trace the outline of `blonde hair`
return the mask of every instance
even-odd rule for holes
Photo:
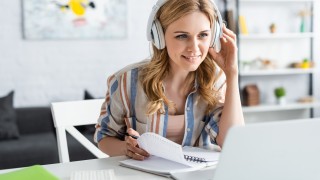
[[[142,68],[140,76],[142,86],[149,100],[146,113],[148,115],[154,114],[156,112],[164,113],[163,103],[167,105],[169,109],[175,109],[174,103],[165,97],[162,81],[168,75],[169,65],[169,56],[166,48],[159,50],[153,44],[153,55],[150,62]],[[211,27],[214,19],[215,19],[215,15],[212,4],[209,0],[169,0],[157,11],[157,16],[162,26],[164,33],[170,24],[182,17],[193,12],[202,12],[209,18]],[[207,114],[210,113],[217,102],[217,91],[213,88],[219,76],[216,75],[216,65],[209,53],[200,65],[195,72],[189,73],[186,84],[191,85],[197,78],[198,88],[198,93],[208,104],[206,111]]]

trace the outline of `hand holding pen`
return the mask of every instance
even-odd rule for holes
[[[140,136],[133,135],[126,132],[124,135],[127,136],[129,136],[133,138],[134,139],[138,139],[139,137]]]
[[[139,147],[137,143],[137,138],[140,136],[139,133],[131,128],[129,128],[125,134],[126,135],[125,139],[126,143],[126,155],[131,158],[138,160],[143,160],[148,157],[149,157],[149,154],[144,150],[140,148]]]

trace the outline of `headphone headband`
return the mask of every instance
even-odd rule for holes
[[[157,20],[156,15],[158,11],[168,0],[158,0],[156,4],[153,7],[151,12],[149,16],[147,27],[147,40],[153,42],[157,48],[162,50],[165,46],[164,41],[160,39],[164,39],[164,37],[162,37],[163,33],[163,32],[160,22]],[[211,45],[215,47],[216,51],[219,52],[221,47],[220,42],[220,37],[222,37],[222,27],[223,29],[222,23],[223,23],[221,15],[216,5],[213,0],[208,0],[212,3],[213,9],[217,18],[218,19],[214,20],[212,30],[213,30],[212,39]],[[161,28],[161,32],[155,35],[153,29],[155,29],[154,25],[155,26],[157,26],[156,30],[157,29]],[[156,40],[153,38],[157,38],[157,42],[154,42]],[[153,37],[153,36],[157,36],[158,37]],[[160,33],[160,37],[159,36]]]
[[[158,11],[162,6],[163,5],[168,1],[166,0],[158,0],[156,4],[153,7],[151,12],[149,16],[147,27],[147,37],[148,41],[152,41],[152,37],[151,32],[153,22],[156,18],[155,19],[156,15],[156,14]]]

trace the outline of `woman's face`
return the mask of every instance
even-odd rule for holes
[[[208,18],[204,13],[200,12],[193,12],[175,21],[168,26],[165,33],[165,41],[167,49],[170,59],[170,67],[173,72],[185,71],[189,72],[194,71],[198,68],[207,55],[210,44],[211,37],[211,33],[210,22]]]

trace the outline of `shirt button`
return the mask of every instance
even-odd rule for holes
[[[189,109],[191,108],[187,107],[187,111],[191,110]]]
[[[187,128],[188,133],[190,130],[190,128]]]

